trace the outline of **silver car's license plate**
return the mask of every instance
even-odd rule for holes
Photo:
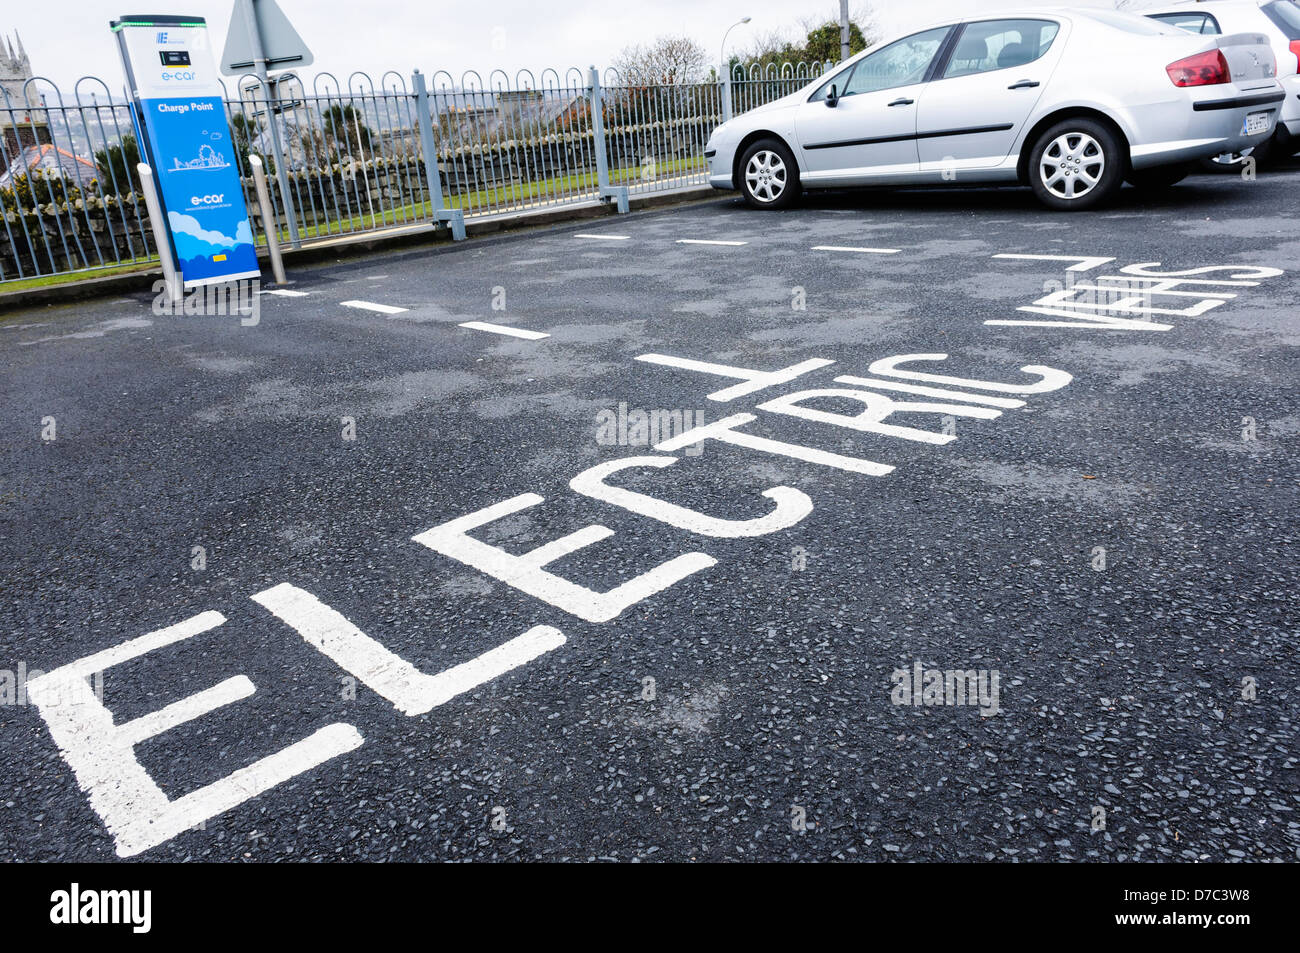
[[[1273,118],[1273,112],[1257,112],[1248,115],[1244,123],[1243,135],[1256,135],[1268,132],[1272,128]]]

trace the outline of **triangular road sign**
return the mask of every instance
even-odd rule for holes
[[[286,16],[274,0],[236,0],[221,61],[222,72],[228,76],[247,72],[256,68],[256,41],[260,37],[261,53],[269,70],[291,66],[304,66],[313,63],[313,56]]]

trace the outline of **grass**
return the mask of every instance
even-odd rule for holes
[[[151,270],[159,267],[159,258],[139,258],[110,266],[17,279],[0,282],[0,293],[27,290],[76,282],[96,278]]]
[[[447,199],[447,207],[461,209],[467,214],[508,211],[556,196],[568,197],[588,192],[593,198],[597,188],[597,174],[593,171],[522,183],[514,183],[467,193],[454,194]],[[304,240],[335,236],[382,227],[391,227],[426,222],[433,211],[432,203],[425,201],[379,210],[374,215],[364,214],[300,228],[300,235]],[[656,164],[657,178],[674,178],[704,171],[707,167],[703,157],[695,157]],[[634,184],[640,180],[640,168],[611,169],[610,184]],[[288,229],[280,228],[280,243],[288,244]]]
[[[510,184],[450,196],[446,206],[463,210],[467,215],[514,210],[556,197],[595,196],[597,188],[597,173],[590,171],[524,183]],[[377,211],[374,215],[364,214],[299,228],[301,239],[307,240],[361,233],[375,229],[427,223],[434,210],[432,202],[422,201]],[[0,293],[60,285],[100,277],[144,271],[158,267],[159,260],[155,257],[138,259],[109,266],[0,282]],[[704,171],[707,167],[702,156],[656,163],[656,179],[677,178]],[[642,180],[640,167],[610,170],[611,185],[633,185]],[[289,245],[288,227],[280,227],[279,234],[281,245]]]

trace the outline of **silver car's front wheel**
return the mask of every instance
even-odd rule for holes
[[[1057,137],[1048,144],[1040,159],[1039,170],[1043,186],[1048,192],[1065,201],[1072,201],[1084,198],[1099,185],[1106,170],[1107,157],[1103,146],[1093,137],[1082,131],[1071,131]]]
[[[736,184],[748,205],[754,208],[769,211],[790,208],[801,194],[799,170],[792,152],[785,142],[770,136],[751,143],[739,154],[733,173]]]
[[[770,204],[779,201],[788,186],[789,174],[788,169],[782,157],[772,150],[762,149],[751,156],[746,164],[744,176],[747,190],[759,203]]]

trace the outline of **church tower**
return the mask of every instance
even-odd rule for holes
[[[42,102],[34,84],[26,84],[33,75],[29,59],[19,36],[15,33],[12,40],[6,35],[0,45],[0,133],[3,137],[5,154],[11,161],[22,148],[50,141],[48,126],[41,111]]]
[[[39,108],[41,104],[33,86],[24,87],[27,81],[33,77],[28,56],[22,44],[21,38],[16,34],[12,40],[6,36],[0,46],[0,85],[9,98],[0,95],[0,107],[11,106],[15,112],[21,111],[25,112]],[[27,118],[24,114],[13,118],[20,120]],[[5,120],[9,119],[6,109]]]

